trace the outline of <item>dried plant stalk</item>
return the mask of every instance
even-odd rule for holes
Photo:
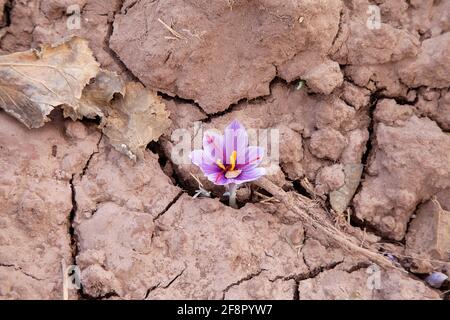
[[[363,255],[375,263],[382,267],[389,268],[394,268],[406,272],[406,271],[394,265],[389,259],[378,253],[375,247],[371,247],[369,243],[363,239],[359,239],[343,232],[334,226],[325,218],[323,209],[319,207],[315,202],[305,197],[297,197],[292,193],[286,192],[266,178],[262,178],[254,182],[256,185],[270,193],[284,204],[289,209],[295,213],[304,223],[313,227],[327,235],[332,240],[348,250]]]

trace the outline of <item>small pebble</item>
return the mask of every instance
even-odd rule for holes
[[[448,276],[440,272],[432,272],[430,275],[425,278],[425,281],[431,286],[435,288],[440,288],[442,285],[444,281],[448,279]]]

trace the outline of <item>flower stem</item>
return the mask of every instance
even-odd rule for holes
[[[236,198],[237,184],[233,183],[229,184],[229,205],[233,208],[237,209],[238,207],[237,208]]]

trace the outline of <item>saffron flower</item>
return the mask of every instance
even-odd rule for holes
[[[195,150],[191,152],[190,157],[191,161],[199,167],[208,180],[217,185],[228,185],[230,196],[230,205],[236,208],[235,198],[237,185],[247,182],[256,180],[265,174],[265,169],[257,166],[263,161],[264,149],[257,146],[248,146],[248,134],[244,127],[235,119],[232,123],[227,126],[223,136],[214,132],[206,132],[203,138],[203,150]]]

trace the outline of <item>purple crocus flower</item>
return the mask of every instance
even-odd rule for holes
[[[265,169],[257,166],[263,161],[264,149],[256,146],[248,146],[248,136],[246,130],[238,121],[234,120],[231,124],[226,127],[225,132],[223,136],[213,132],[206,132],[203,138],[203,150],[195,150],[191,152],[190,157],[193,163],[199,167],[207,178],[216,185],[227,185],[240,184],[258,179],[265,174]]]

